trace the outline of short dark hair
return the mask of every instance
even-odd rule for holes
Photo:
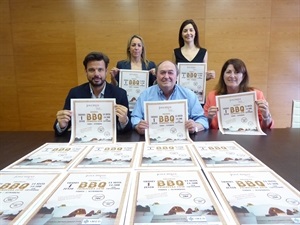
[[[88,62],[93,61],[99,61],[103,60],[105,64],[106,69],[107,68],[109,63],[109,59],[108,56],[101,52],[89,52],[91,53],[87,54],[83,61],[83,66],[84,64],[85,69],[87,69],[87,66]]]

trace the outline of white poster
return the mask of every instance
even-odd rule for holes
[[[82,145],[70,145],[67,143],[45,143],[45,144],[36,149],[27,155],[18,160],[4,169],[5,170],[19,170],[19,171],[39,169],[44,170],[65,170],[69,169],[72,164],[78,156],[84,152],[89,147]]]
[[[197,96],[201,104],[204,104],[205,100],[206,86],[206,78],[207,64],[205,63],[178,63],[179,74],[178,79],[178,84],[179,84],[193,91]]]
[[[0,173],[0,191],[1,195],[0,196],[0,225],[17,224],[15,223],[24,213],[24,211],[40,197],[44,190],[48,188],[53,181],[58,177],[58,173],[37,173],[31,172],[23,173],[19,172],[13,173]]]
[[[119,76],[119,86],[127,91],[127,95],[129,104],[129,110],[132,111],[136,103],[136,101],[142,91],[143,91],[148,87],[149,75],[149,71],[141,70],[134,70],[120,69]]]
[[[99,144],[95,145],[76,163],[73,169],[86,169],[107,168],[132,168],[133,164],[136,154],[137,143],[133,142],[121,142],[114,144]]]
[[[258,109],[256,103],[255,104],[256,98],[256,91],[251,92],[245,92],[241,93],[233,94],[222,95],[216,96],[216,105],[218,108],[218,121],[219,129],[223,134],[246,135],[266,135],[261,129],[258,116]]]
[[[145,119],[149,124],[149,129],[145,129],[145,139],[148,144],[156,144],[184,143],[190,143],[191,141],[188,131],[185,126],[185,122],[188,120],[187,105],[187,100],[171,100],[167,101],[154,101],[144,102],[145,114]]]
[[[101,98],[97,99],[71,99],[72,122],[71,135],[70,143],[116,143],[116,134],[117,130],[116,126],[115,99],[113,98]]]
[[[149,145],[145,144],[143,148],[141,160],[140,165],[141,168],[158,167],[180,167],[185,168],[183,167],[190,168],[196,166],[196,162],[188,147],[188,145],[182,144],[175,144]]]
[[[32,211],[32,215],[23,219],[27,225],[59,225],[90,224],[94,225],[99,224],[104,225],[117,225],[122,224],[125,217],[125,208],[128,200],[127,191],[128,179],[129,173],[107,173],[109,172],[77,173],[74,172],[67,175],[65,179],[53,193],[41,204]]]
[[[288,225],[300,223],[300,193],[296,190],[287,184],[274,173],[270,171],[222,171],[224,172],[217,171],[209,173],[210,183],[212,184],[215,191],[221,200],[223,205],[229,209],[234,221],[232,224],[238,224],[242,225],[251,224],[281,224]]]
[[[251,154],[244,148],[234,141],[200,141],[198,142],[193,142],[193,145],[191,145],[194,149],[195,154],[202,168],[219,168],[238,167],[240,168],[243,167],[263,168],[264,164]]]
[[[147,171],[143,172],[139,172],[136,179],[135,196],[130,197],[131,202],[128,207],[131,216],[129,221],[125,224],[141,225],[152,224],[159,225],[170,224],[174,225],[189,224],[197,225],[202,224],[212,224],[216,225],[223,224],[225,225],[221,211],[221,209],[218,204],[209,188],[205,185],[205,181],[198,171],[188,171],[184,172],[180,171]]]

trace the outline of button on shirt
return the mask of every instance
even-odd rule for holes
[[[177,84],[176,84],[173,92],[168,100],[176,100],[187,99],[188,105],[188,119],[191,119],[198,123],[202,124],[205,129],[209,128],[208,119],[204,115],[204,111],[195,93],[188,89]],[[142,120],[144,120],[144,101],[165,101],[167,100],[162,91],[158,85],[153,85],[142,92],[139,97],[131,114],[131,120],[133,128]]]

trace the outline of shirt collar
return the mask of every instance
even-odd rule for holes
[[[106,81],[104,85],[104,86],[99,96],[95,96],[93,92],[93,90],[91,86],[91,84],[89,84],[91,96],[91,98],[104,98],[104,94],[106,86]]]

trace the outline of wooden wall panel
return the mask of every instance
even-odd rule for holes
[[[101,21],[83,22],[77,23],[76,27],[77,65],[77,70],[81,72],[78,77],[78,83],[82,83],[87,81],[86,77],[81,75],[84,68],[82,62],[84,58],[89,52],[94,51],[100,51],[108,55],[110,59],[109,69],[115,66],[118,61],[126,58],[126,50],[127,42],[130,36],[134,34],[139,34],[139,25],[137,21],[131,20],[126,21]],[[120,58],[116,58],[112,57],[113,54],[117,54],[122,56]]]
[[[13,131],[21,129],[20,124],[19,105],[17,88],[14,70],[14,63],[13,56],[0,56],[0,109],[1,107],[0,114],[0,130],[13,130]]]
[[[250,18],[268,18],[271,16],[271,12],[272,0],[245,0],[241,1],[235,0],[229,0],[225,1],[219,0],[210,0],[206,2],[206,19],[217,18],[224,18],[222,19],[229,18],[241,19]]]
[[[9,23],[10,21],[10,13],[9,0],[1,0],[0,3],[0,19],[1,27],[3,23]]]
[[[140,0],[139,2],[140,16],[139,20],[157,20],[161,21],[160,23],[170,20],[179,20],[183,21],[183,20],[192,18],[195,19],[205,18],[205,7],[207,1],[203,0],[183,0],[185,1],[177,0],[167,0],[163,1],[159,0]],[[158,26],[159,24],[155,24]]]
[[[164,1],[156,0],[104,0],[100,1],[96,0],[0,0],[0,103],[1,107],[0,116],[0,130],[51,130],[57,110],[62,108],[66,96],[70,88],[87,81],[82,63],[84,56],[91,51],[102,51],[108,55],[110,59],[109,70],[116,65],[117,61],[127,58],[125,50],[128,38],[133,34],[140,34],[145,40],[148,59],[158,63],[164,60],[172,58],[173,51],[178,45],[178,31],[183,20],[193,18],[196,22],[200,32],[200,42],[202,46],[208,49],[208,68],[216,71],[217,78],[207,82],[207,92],[213,89],[218,80],[223,63],[229,58],[238,57],[245,61],[251,76],[250,84],[262,90],[270,103],[271,111],[275,121],[275,127],[286,127],[290,125],[291,99],[300,99],[300,39],[299,35],[300,21],[300,0],[294,0],[184,0],[168,0]],[[108,73],[107,80],[111,77]]]
[[[75,22],[84,22],[101,21],[110,21],[113,23],[116,21],[134,20],[137,21],[139,20],[139,16],[138,12],[139,8],[139,0],[100,0],[102,1],[96,0],[73,0],[74,4],[75,12]]]
[[[14,23],[32,23],[38,26],[39,23],[50,22],[63,22],[61,21],[69,22],[74,20],[74,15],[73,0],[46,0],[42,1],[36,0],[25,0],[27,1],[19,0],[9,0],[11,16],[11,21]]]

